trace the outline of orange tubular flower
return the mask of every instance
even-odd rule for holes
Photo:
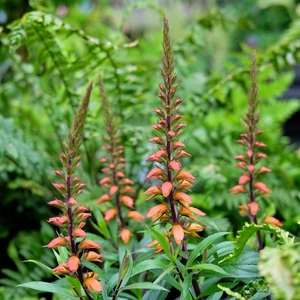
[[[191,235],[196,234],[192,227],[187,229],[187,223],[182,217],[189,218],[198,223],[195,214],[203,216],[205,213],[191,207],[192,199],[186,192],[195,180],[195,177],[187,171],[182,170],[180,159],[184,157],[189,157],[192,155],[181,149],[186,147],[180,140],[181,130],[187,126],[180,121],[184,117],[178,114],[179,104],[184,100],[175,98],[175,93],[179,83],[176,82],[177,76],[174,72],[174,59],[170,41],[168,22],[164,16],[163,43],[163,53],[161,75],[163,80],[163,84],[159,84],[160,93],[158,95],[161,101],[162,106],[152,111],[158,115],[158,122],[151,127],[157,131],[157,135],[148,141],[155,144],[160,148],[146,160],[161,164],[150,170],[145,179],[153,179],[160,181],[160,183],[149,188],[143,193],[149,195],[148,200],[159,196],[161,203],[149,209],[146,217],[152,217],[152,223],[158,220],[162,223],[171,223],[173,228],[167,233],[168,237],[173,237],[176,245],[181,245],[184,240],[185,233]]]
[[[115,124],[109,101],[101,77],[99,77],[100,93],[102,102],[102,106],[107,135],[103,139],[106,143],[106,145],[102,147],[106,152],[106,156],[99,160],[106,165],[102,170],[105,177],[100,180],[99,184],[107,189],[107,193],[101,196],[97,201],[100,205],[105,202],[111,207],[106,210],[104,218],[106,222],[110,222],[114,219],[116,219],[119,225],[120,234],[118,235],[125,244],[129,243],[131,235],[132,235],[127,227],[129,221],[126,217],[139,223],[145,217],[134,210],[134,200],[135,190],[131,187],[134,183],[126,177],[124,172],[126,159],[123,156],[124,150],[124,146],[121,145],[121,136]]]
[[[99,276],[95,273],[93,272],[89,272],[84,275],[85,279],[84,280],[84,284],[87,288],[87,289],[91,291],[102,292],[102,288],[103,284],[101,284],[96,278]]]

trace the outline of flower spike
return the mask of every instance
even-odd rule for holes
[[[186,125],[180,122],[183,117],[178,113],[179,105],[183,99],[176,99],[175,95],[178,85],[176,81],[177,76],[174,70],[175,63],[169,34],[168,18],[164,17],[163,24],[163,49],[161,75],[163,83],[159,85],[159,96],[162,105],[153,111],[159,118],[156,124],[151,127],[156,131],[157,136],[153,137],[148,141],[158,145],[159,150],[148,158],[147,161],[156,162],[161,163],[149,172],[145,179],[154,179],[159,181],[160,183],[147,189],[144,193],[150,196],[146,200],[159,197],[161,203],[149,209],[146,217],[152,217],[152,222],[159,220],[160,223],[170,223],[172,226],[166,237],[168,239],[173,236],[174,245],[182,245],[184,240],[185,234],[194,236],[200,227],[203,229],[203,226],[198,227],[189,225],[184,219],[189,218],[197,222],[198,221],[195,215],[201,216],[206,215],[198,209],[191,207],[192,199],[186,192],[195,180],[194,176],[188,172],[183,170],[180,161],[181,158],[191,156],[188,152],[184,151],[185,145],[179,141],[181,131]],[[160,251],[162,248],[156,243],[154,243]]]
[[[101,78],[99,75],[100,97],[101,95],[102,107],[107,135],[103,139],[107,143],[103,148],[107,154],[100,161],[106,165],[102,170],[105,175],[106,176],[99,181],[100,185],[107,189],[107,193],[101,196],[98,200],[99,205],[106,202],[110,205],[110,208],[105,212],[104,221],[109,222],[117,218],[120,225],[118,238],[119,236],[125,244],[129,243],[132,234],[128,227],[128,220],[131,219],[139,223],[145,217],[134,210],[134,200],[135,190],[130,186],[134,183],[124,175],[125,159],[123,156],[124,148],[121,144],[121,137],[117,127],[116,127],[113,114],[110,105],[107,93]]]
[[[240,206],[240,215],[247,215],[251,221],[257,224],[257,219],[256,215],[259,209],[259,205],[256,198],[261,194],[269,194],[271,191],[264,183],[258,180],[258,176],[263,173],[271,172],[271,170],[263,166],[259,167],[256,165],[260,160],[265,158],[268,156],[261,151],[261,148],[266,147],[266,144],[258,140],[259,135],[264,131],[257,129],[257,125],[259,121],[259,112],[258,107],[259,101],[256,66],[256,52],[254,52],[252,58],[252,64],[250,74],[250,81],[248,103],[248,111],[243,118],[244,124],[246,131],[240,135],[242,137],[237,142],[243,145],[246,151],[241,155],[233,157],[239,161],[236,166],[243,169],[244,173],[240,177],[238,182],[239,184],[230,189],[231,194],[248,193],[248,203]],[[257,238],[259,245],[259,249],[262,249],[262,244],[259,231],[257,234]]]
[[[100,287],[100,283],[96,278],[99,276],[94,272],[92,284],[86,284],[84,270],[81,263],[81,258],[83,254],[88,256],[89,248],[97,249],[101,247],[94,241],[85,240],[86,234],[83,229],[86,219],[92,215],[87,212],[88,208],[82,205],[77,204],[76,198],[81,192],[85,184],[80,182],[80,179],[74,175],[74,174],[82,156],[78,155],[78,150],[82,142],[82,134],[92,88],[92,82],[88,87],[87,91],[80,104],[77,112],[74,118],[68,137],[68,143],[63,142],[63,147],[64,151],[60,154],[61,161],[65,170],[55,170],[54,174],[59,177],[60,181],[52,184],[62,195],[62,200],[56,199],[47,203],[58,208],[62,211],[59,216],[50,218],[48,222],[60,228],[61,232],[60,236],[49,242],[47,246],[49,248],[64,247],[69,250],[68,259],[65,263],[59,265],[52,270],[54,274],[72,276],[77,278],[81,284],[88,300],[92,300],[91,290],[101,291]],[[79,245],[79,237],[81,241]]]

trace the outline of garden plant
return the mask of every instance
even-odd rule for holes
[[[297,101],[281,102],[277,99],[292,78],[288,68],[298,59],[300,48],[295,37],[299,25],[296,19],[282,38],[263,54],[249,47],[227,64],[227,76],[221,76],[216,69],[206,81],[206,92],[200,96],[201,84],[194,86],[191,82],[202,80],[197,70],[190,66],[186,45],[195,50],[197,33],[202,27],[227,26],[227,21],[221,10],[210,11],[199,19],[192,35],[180,45],[174,45],[168,18],[160,8],[149,4],[145,5],[157,12],[162,29],[159,48],[152,51],[160,58],[160,72],[141,58],[137,61],[127,53],[146,46],[136,40],[122,44],[103,41],[86,34],[83,29],[76,29],[62,19],[44,11],[42,6],[32,4],[35,9],[11,24],[1,38],[11,67],[16,76],[14,81],[6,81],[1,95],[5,101],[1,102],[0,130],[5,148],[1,149],[3,158],[3,179],[12,178],[9,188],[21,197],[23,188],[32,199],[43,199],[37,208],[28,203],[30,210],[39,210],[40,230],[26,236],[21,234],[9,243],[7,250],[18,270],[2,269],[5,278],[1,278],[0,299],[55,299],[104,299],[195,299],[297,300],[300,294],[300,250],[297,233],[300,220],[299,199],[299,153],[289,146],[280,129],[284,120],[300,107]],[[33,93],[24,94],[24,104],[16,100],[30,85]],[[26,139],[34,131],[35,135],[29,144]],[[151,52],[145,48],[145,58]],[[39,125],[33,129],[30,124]]]

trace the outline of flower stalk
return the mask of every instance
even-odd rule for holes
[[[89,261],[100,262],[101,254],[91,250],[98,249],[101,247],[92,240],[85,240],[86,234],[83,228],[86,223],[86,219],[91,216],[87,207],[78,204],[76,198],[81,193],[83,188],[86,184],[80,182],[80,179],[74,175],[76,169],[80,162],[81,156],[77,154],[82,141],[82,134],[92,88],[92,82],[88,88],[75,116],[72,125],[68,138],[68,143],[63,142],[63,152],[59,155],[65,170],[54,170],[54,173],[60,178],[59,182],[53,183],[53,185],[60,193],[62,197],[58,199],[48,202],[49,205],[59,208],[61,212],[59,216],[50,218],[48,222],[59,227],[61,231],[60,235],[51,241],[47,246],[49,248],[54,248],[62,246],[69,250],[69,254],[68,261],[59,265],[53,269],[53,273],[60,275],[67,275],[72,276],[78,279],[88,299],[92,300],[91,291],[102,292],[102,284],[97,280],[98,274],[91,272],[84,272],[81,260],[84,259]],[[79,295],[81,294],[80,291],[74,291]],[[79,298],[84,299],[80,296]]]
[[[235,165],[242,169],[243,173],[239,179],[239,184],[230,189],[231,194],[248,193],[248,203],[240,206],[240,214],[248,216],[251,222],[258,224],[257,217],[257,213],[259,210],[259,204],[257,200],[259,195],[268,195],[272,191],[262,182],[258,178],[261,174],[271,172],[271,169],[258,165],[262,159],[267,158],[267,155],[260,150],[268,145],[260,141],[258,137],[264,132],[256,127],[260,118],[260,111],[258,110],[259,100],[256,65],[256,52],[254,52],[252,56],[252,62],[250,74],[250,81],[248,101],[248,111],[243,118],[244,124],[246,131],[240,135],[240,139],[236,141],[245,147],[245,154],[236,156],[234,157],[239,162]],[[258,230],[257,235],[258,250],[262,250],[263,248],[260,232]],[[266,217],[263,222],[271,223],[278,226],[282,225],[278,220],[272,217],[276,222],[269,222],[271,221],[270,217]]]
[[[168,242],[176,245],[184,247],[186,235],[191,236],[198,236],[197,232],[201,231],[205,228],[200,224],[195,215],[202,216],[206,214],[198,209],[190,206],[192,200],[190,196],[186,193],[196,178],[188,172],[183,170],[180,160],[191,155],[182,149],[186,147],[179,139],[182,129],[187,126],[179,121],[184,117],[178,113],[179,105],[183,100],[175,97],[176,90],[179,84],[177,81],[177,76],[174,71],[175,63],[170,38],[168,20],[164,16],[163,25],[163,49],[161,75],[163,83],[158,85],[160,90],[158,96],[161,101],[161,106],[152,111],[158,115],[158,120],[156,124],[151,127],[159,133],[148,141],[158,146],[158,151],[151,155],[146,161],[157,163],[154,169],[149,172],[146,179],[154,179],[160,183],[152,186],[143,193],[149,195],[148,200],[159,197],[161,203],[149,209],[146,217],[152,217],[152,222],[158,221],[162,224],[171,224],[171,228],[165,236]],[[156,246],[156,252],[162,251],[162,248],[157,241],[154,241],[147,246]],[[194,289],[197,297],[200,296],[200,291],[197,281],[193,280]]]
[[[104,217],[105,221],[109,222],[116,218],[120,225],[120,231],[119,236],[125,244],[128,244],[132,235],[131,231],[128,227],[128,218],[140,223],[144,216],[138,212],[134,210],[134,200],[135,190],[132,188],[133,182],[125,176],[124,171],[125,168],[124,147],[121,143],[121,135],[115,123],[114,117],[111,109],[107,93],[101,78],[99,75],[100,97],[101,95],[102,106],[107,135],[102,138],[106,143],[106,145],[102,147],[106,154],[100,161],[106,165],[102,170],[105,175],[105,177],[101,179],[99,183],[108,190],[108,193],[102,195],[98,200],[99,204],[107,203],[111,206],[105,213]]]

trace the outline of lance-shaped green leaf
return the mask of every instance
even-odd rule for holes
[[[211,276],[223,277],[227,277],[230,275],[220,267],[218,266],[217,265],[204,263],[205,264],[199,264],[191,266],[186,268],[188,270],[196,270],[209,271],[209,272]]]
[[[159,290],[168,291],[168,290],[164,288],[159,285],[153,283],[147,282],[139,282],[137,283],[131,284],[127,286],[121,288],[120,290],[124,290],[141,289],[150,289]]]
[[[17,287],[21,287],[33,289],[39,291],[45,292],[49,292],[54,294],[58,294],[63,296],[67,298],[67,299],[76,300],[79,298],[75,297],[70,293],[63,288],[55,284],[51,283],[44,282],[38,281],[32,281],[34,282],[29,282],[18,285]]]
[[[163,249],[166,255],[167,255],[171,262],[175,262],[173,255],[172,255],[170,250],[170,246],[165,237],[159,232],[154,229],[154,228],[147,226],[148,229],[154,237],[158,242]]]
[[[209,246],[216,240],[221,237],[229,233],[227,232],[219,232],[209,236],[199,243],[197,247],[192,251],[189,259],[187,262],[186,266],[188,267],[191,266],[194,261],[198,256],[202,255],[203,250]]]
[[[146,260],[136,265],[132,270],[131,277],[142,272],[154,269],[160,269],[164,270],[169,266],[164,263],[164,262],[156,260]]]

